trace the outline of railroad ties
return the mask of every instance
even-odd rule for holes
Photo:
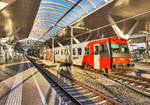
[[[139,92],[146,96],[150,97],[150,80],[145,78],[135,76],[124,74],[112,74],[108,76],[116,81],[118,81],[125,84],[127,86],[133,89],[134,90]]]

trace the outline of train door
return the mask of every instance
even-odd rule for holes
[[[95,44],[94,47],[94,68],[96,69],[100,69],[100,58],[99,47],[100,45],[99,44]]]
[[[99,48],[100,56],[100,68],[110,68],[111,64],[110,66],[110,60],[111,60],[109,52],[107,43],[101,43]]]

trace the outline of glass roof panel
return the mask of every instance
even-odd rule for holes
[[[41,0],[41,4],[40,5],[39,10],[36,17],[32,30],[29,36],[29,37],[33,37],[33,36],[37,38],[41,39],[42,36],[45,35],[42,39],[44,40],[48,40],[48,37],[51,37],[62,30],[65,27],[55,27],[55,24],[68,26],[69,25],[76,21],[82,17],[87,15],[99,7],[100,7],[106,3],[113,1],[113,0],[78,0]],[[67,13],[78,1],[80,1],[79,4],[74,7],[71,11]],[[50,29],[50,30],[48,33],[47,31]],[[63,17],[62,19],[60,18]],[[47,32],[46,34],[44,33]]]
[[[93,9],[94,9],[94,6],[93,8],[91,4],[90,6],[90,3],[88,1],[84,0],[83,1],[82,0],[80,4],[89,11]]]

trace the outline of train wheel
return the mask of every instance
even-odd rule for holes
[[[81,67],[82,69],[82,71],[85,67],[84,68],[85,64],[83,63]]]
[[[105,73],[108,74],[108,70],[109,69],[105,68]]]
[[[88,69],[93,70],[92,66],[88,65]]]
[[[86,69],[88,68],[88,67],[86,63],[84,65],[85,70]]]

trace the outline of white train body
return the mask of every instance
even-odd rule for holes
[[[85,43],[75,44],[72,46],[72,53],[73,53],[72,57],[72,61],[74,65],[77,65],[82,66],[83,56],[84,58],[85,52],[84,48],[87,46],[88,42],[83,42]],[[59,47],[55,48],[55,60],[56,62],[71,63],[70,47],[71,46],[62,46],[64,47]]]

